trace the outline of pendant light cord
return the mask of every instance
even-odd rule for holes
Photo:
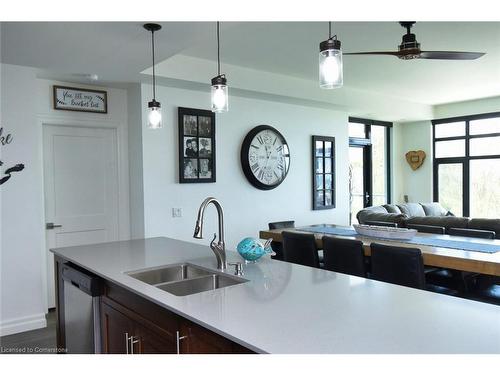
[[[337,35],[333,35],[332,37],[332,32],[331,21],[329,21],[329,39],[332,39],[337,40]]]
[[[220,32],[219,27],[220,29],[219,22],[218,20],[217,22],[217,56],[218,72],[218,76],[220,76]]]
[[[155,53],[154,34],[154,30],[151,31],[152,37],[152,50],[153,74],[153,101],[155,101],[155,95],[156,91],[155,84]]]

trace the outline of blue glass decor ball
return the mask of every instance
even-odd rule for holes
[[[264,244],[258,239],[254,238],[248,237],[240,241],[237,246],[237,251],[246,261],[253,262],[259,259],[265,254],[272,254],[273,252],[270,246],[270,242],[269,241]]]

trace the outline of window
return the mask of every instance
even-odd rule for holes
[[[451,119],[433,120],[434,162],[434,200],[438,201],[455,215],[488,218],[500,218],[500,112],[496,113],[484,114]]]
[[[390,194],[390,130],[393,123],[365,119],[353,118],[349,118],[349,176],[350,210],[351,223],[355,219],[357,212],[364,207],[389,203],[391,199]]]

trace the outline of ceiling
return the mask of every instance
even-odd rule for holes
[[[413,29],[423,50],[461,50],[487,52],[486,56],[474,61],[402,60],[389,56],[344,56],[344,83],[346,87],[431,105],[500,95],[500,22],[417,22]],[[150,66],[150,37],[141,27],[141,22],[71,23],[2,23],[2,62],[40,68],[47,74],[64,78],[73,74],[94,73],[107,82],[135,82],[141,79],[140,72]],[[327,38],[328,27],[326,22],[226,22],[221,25],[221,55],[223,68],[225,63],[317,82],[317,59],[319,42]],[[178,54],[212,60],[216,59],[215,24],[203,22],[164,22],[162,30],[157,33],[157,60],[161,61]],[[333,31],[341,41],[344,52],[396,50],[405,30],[396,22],[340,22],[333,24]]]

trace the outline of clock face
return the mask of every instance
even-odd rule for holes
[[[275,129],[266,125],[262,125],[253,129],[246,137],[243,143],[242,150],[242,165],[246,176],[255,187],[266,190],[274,188],[280,184],[285,178],[288,172],[290,161],[290,155],[288,146],[283,136]]]

